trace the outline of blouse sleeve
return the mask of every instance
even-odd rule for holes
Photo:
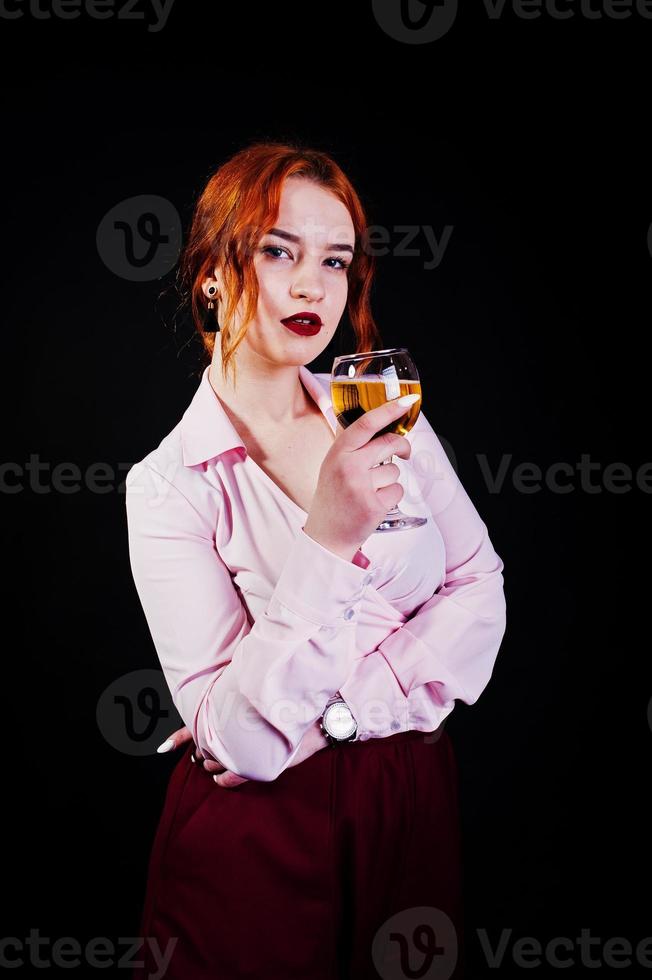
[[[215,525],[175,486],[143,460],[130,469],[125,482],[130,568],[172,699],[200,751],[209,752],[228,769],[249,779],[273,781],[292,759],[306,730],[321,716],[325,704],[347,677],[356,652],[357,615],[364,590],[365,562],[359,551],[350,562],[331,552],[301,530],[295,538],[266,609],[252,625],[229,572],[215,547]]]
[[[430,423],[422,412],[413,431],[411,459],[417,479],[446,545],[445,583],[402,624],[374,649],[356,661],[340,692],[358,722],[358,734],[364,738],[381,737],[414,728],[432,732],[454,707],[454,698],[471,705],[476,702],[490,679],[506,627],[503,562],[494,549],[487,528],[462,485]]]

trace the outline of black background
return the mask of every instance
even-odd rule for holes
[[[8,706],[5,892],[13,898],[4,934],[111,938],[137,936],[148,854],[174,757],[120,751],[98,724],[97,702],[111,682],[158,663],[129,570],[123,483],[126,468],[156,446],[180,418],[198,385],[202,351],[187,325],[172,326],[156,298],[171,276],[135,283],[111,272],[97,250],[96,229],[109,208],[134,195],[159,194],[174,204],[186,229],[194,199],[211,172],[241,146],[257,139],[298,139],[331,153],[354,181],[373,223],[390,229],[392,251],[379,259],[372,306],[386,346],[408,345],[423,379],[424,411],[448,449],[505,565],[508,626],[491,682],[475,706],[459,703],[447,723],[460,767],[469,930],[487,929],[494,947],[503,929],[512,930],[503,968],[514,970],[510,945],[519,937],[600,936],[595,958],[608,938],[651,936],[649,829],[650,697],[646,547],[649,492],[634,476],[650,460],[647,415],[650,249],[649,54],[652,19],[591,18],[568,0],[573,17],[520,18],[508,2],[500,18],[489,18],[484,4],[464,4],[449,32],[429,44],[402,44],[382,30],[369,3],[243,5],[177,0],[163,30],[148,31],[152,11],[140,2],[147,20],[39,19],[24,4],[19,20],[1,18],[3,122],[4,417],[8,419],[6,461],[24,468],[34,453],[50,472],[57,463],[107,463],[118,474],[109,493],[38,491],[13,468],[5,480],[7,561],[5,656]],[[567,493],[514,485],[514,469],[523,462],[547,469],[562,461],[575,470]],[[409,245],[423,250],[416,257],[398,254],[404,225],[453,230],[441,263],[430,270],[422,233]],[[338,340],[309,368],[328,372],[334,355],[354,348],[345,323]],[[618,462],[631,468],[630,490],[605,488],[606,467]],[[492,493],[480,460],[495,473],[504,457],[508,469],[502,488]],[[471,936],[472,977],[489,973],[479,942]],[[576,470],[585,455],[597,465],[587,489]],[[154,746],[176,725],[163,718]],[[578,945],[568,973],[583,972]]]

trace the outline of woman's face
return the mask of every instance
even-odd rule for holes
[[[311,362],[326,348],[336,330],[346,306],[348,289],[346,268],[351,261],[355,244],[355,230],[347,207],[329,191],[309,180],[298,178],[287,178],[282,188],[279,213],[274,227],[277,233],[267,232],[257,243],[253,260],[259,287],[257,311],[237,352],[238,361],[251,355],[278,366],[299,365]],[[300,336],[284,325],[281,320],[302,312],[314,312],[321,318],[322,326],[314,336]]]

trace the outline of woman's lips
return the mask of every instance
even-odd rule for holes
[[[302,336],[312,336],[317,334],[321,328],[321,323],[300,323],[296,322],[290,318],[286,318],[280,322],[293,332]]]

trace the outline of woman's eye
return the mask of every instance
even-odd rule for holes
[[[261,249],[262,252],[266,254],[274,252],[279,253],[284,253],[291,258],[291,257],[285,248],[278,246],[266,246]],[[331,262],[331,261],[340,263],[339,268],[345,270],[348,268],[350,263],[342,259],[335,257],[331,257],[327,261]],[[273,255],[272,258],[279,258],[279,255]]]
[[[262,253],[267,253],[271,251],[284,252],[287,254],[286,250],[279,246],[267,246],[262,249]],[[278,256],[273,256],[276,257]]]

